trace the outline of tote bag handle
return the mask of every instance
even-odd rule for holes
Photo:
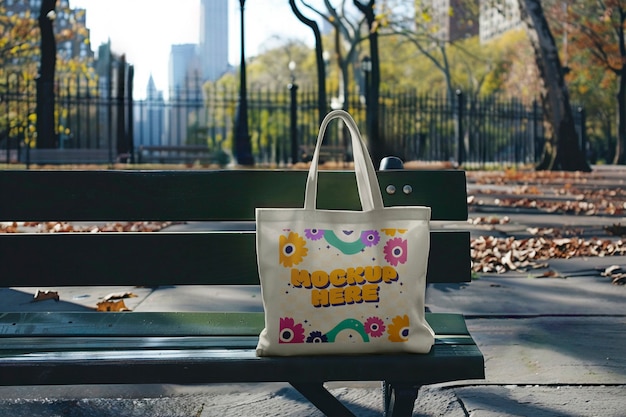
[[[374,167],[366,146],[362,138],[356,123],[349,113],[342,110],[335,110],[328,113],[321,123],[316,145],[308,175],[305,193],[304,210],[316,210],[319,153],[327,126],[334,119],[340,119],[345,122],[350,132],[352,144],[355,169],[358,190],[362,208],[363,211],[382,210],[384,207],[379,185]]]

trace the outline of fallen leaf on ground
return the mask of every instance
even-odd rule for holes
[[[556,271],[552,270],[548,270],[542,274],[537,276],[537,278],[561,278],[562,276]]]
[[[612,265],[608,267],[600,274],[603,276],[609,276],[613,274],[616,271],[620,270],[622,268],[618,265]]]
[[[134,298],[138,297],[138,296],[131,292],[124,292],[122,293],[111,293],[107,295],[103,298],[103,301],[120,300],[118,299]]]
[[[33,302],[37,302],[52,299],[59,302],[60,298],[59,294],[57,291],[53,291],[47,290],[45,291],[37,290],[34,296],[33,301]]]
[[[132,311],[127,308],[123,300],[115,300],[113,301],[102,301],[97,303],[96,311],[101,312],[113,312],[128,311]]]

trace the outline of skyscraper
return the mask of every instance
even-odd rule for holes
[[[229,41],[228,34],[229,30],[228,23],[228,0],[201,0],[200,17],[200,27],[199,52],[202,71],[202,76],[204,80],[214,81],[220,78],[228,69],[228,53]]]

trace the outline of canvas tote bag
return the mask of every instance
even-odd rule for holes
[[[388,353],[401,352],[428,353],[434,341],[433,332],[425,320],[424,313],[425,286],[429,245],[430,208],[421,206],[384,207],[375,170],[355,122],[347,112],[337,110],[329,113],[322,122],[306,184],[304,208],[256,208],[256,239],[257,257],[265,316],[265,328],[261,333],[256,352],[258,356]],[[362,211],[332,210],[317,210],[316,205],[319,151],[326,128],[333,119],[341,119],[346,123],[351,135],[357,183]]]

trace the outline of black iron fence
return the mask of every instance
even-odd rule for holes
[[[129,160],[149,162],[150,154],[139,154],[157,148],[160,156],[171,150],[171,162],[178,162],[175,155],[194,155],[205,147],[210,160],[225,163],[232,158],[234,123],[239,97],[237,87],[227,88],[209,86],[172,91],[167,99],[155,92],[138,101],[116,95],[116,89],[105,83],[94,83],[77,77],[58,80],[56,92],[57,147],[65,149],[110,149],[111,162],[119,158],[121,148],[131,150]],[[384,141],[386,151],[405,160],[444,161],[479,166],[490,164],[527,164],[537,162],[543,149],[544,133],[543,115],[537,103],[523,103],[514,99],[466,96],[459,92],[452,97],[434,94],[420,94],[414,91],[387,91],[380,95],[378,136]],[[308,150],[314,145],[320,122],[316,91],[301,88],[292,96],[287,88],[277,91],[256,88],[248,88],[248,118],[250,137],[256,164],[287,165],[292,163],[294,155],[300,160],[307,157]],[[34,81],[28,82],[14,74],[0,81],[0,161],[24,160],[27,149],[36,146],[36,106]],[[332,102],[347,109],[366,134],[366,110],[364,97],[355,94],[346,98],[334,97]],[[328,158],[350,159],[349,142],[339,124],[327,135],[327,148],[338,151],[326,153]],[[583,111],[575,113],[581,146],[586,147]],[[297,128],[291,129],[291,111],[296,111]],[[195,152],[184,153],[185,146]]]

